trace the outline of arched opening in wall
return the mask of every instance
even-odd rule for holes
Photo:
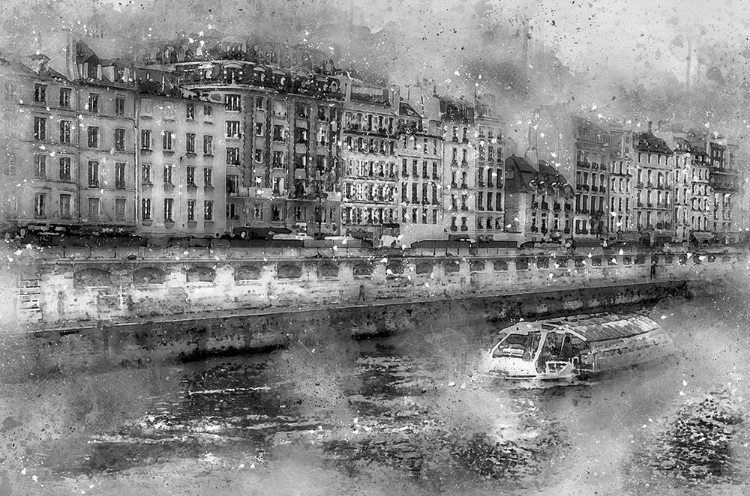
[[[214,270],[207,267],[202,267],[200,266],[189,269],[186,273],[186,283],[213,283],[215,280],[216,274]]]
[[[688,258],[687,254],[681,254],[678,259],[679,266],[680,265],[686,265],[687,263]]]
[[[516,270],[528,270],[529,268],[529,262],[528,258],[524,257],[520,257],[515,260]]]
[[[651,262],[654,264],[658,264],[659,262],[659,258],[660,258],[658,254],[653,254],[651,257]]]
[[[614,266],[618,265],[617,257],[615,256],[611,256],[613,257],[608,258],[608,265],[610,266]]]
[[[133,284],[148,285],[150,284],[155,285],[164,284],[166,279],[166,275],[164,271],[155,267],[143,267],[136,270],[133,274]]]
[[[557,257],[555,261],[557,267],[555,268],[563,268],[563,269],[568,267],[568,260],[570,260],[566,257]]]
[[[731,257],[727,255],[723,255],[721,261],[722,259],[722,263],[730,263],[731,261]]]
[[[644,254],[639,254],[635,256],[635,264],[638,265],[645,265],[646,261],[646,255]]]
[[[664,261],[665,265],[670,265],[672,264],[674,260],[674,256],[672,255],[665,255],[664,257]]]
[[[109,272],[99,269],[90,268],[81,270],[74,273],[74,287],[104,287],[112,285],[111,279],[111,275]]]
[[[353,274],[355,277],[360,276],[371,276],[373,272],[373,267],[370,263],[362,262],[357,264],[353,268]]]
[[[716,256],[713,254],[709,254],[708,257],[708,262],[710,263],[714,263],[716,260]]]
[[[508,264],[507,260],[495,260],[493,264],[493,269],[496,271],[507,271],[508,269]]]
[[[317,266],[317,272],[318,278],[325,279],[331,279],[339,277],[339,265],[331,262],[324,262]]]
[[[599,256],[595,256],[591,258],[591,265],[595,267],[600,267],[602,264],[602,257]]]
[[[302,276],[302,266],[299,264],[292,263],[286,262],[288,263],[278,263],[278,278],[292,279],[299,278]]]
[[[433,270],[433,265],[431,262],[425,261],[421,261],[417,263],[415,268],[416,274],[431,274]]]
[[[702,257],[705,257],[702,255],[697,255],[697,254],[692,257],[694,265],[698,265],[702,264]]]
[[[257,280],[261,278],[263,268],[261,264],[247,264],[236,268],[234,274],[235,282],[243,282]]]
[[[584,257],[575,257],[574,260],[574,264],[575,268],[583,268],[586,266],[586,262]]]
[[[547,269],[549,266],[549,258],[547,257],[538,257],[536,260],[536,265],[538,269]]]
[[[389,260],[386,267],[386,271],[387,275],[399,275],[403,274],[404,270],[404,265],[402,260]]]
[[[457,261],[450,260],[452,261],[448,261],[444,262],[444,270],[446,274],[454,273],[458,273],[460,270],[460,263]]]
[[[482,260],[475,260],[470,263],[470,271],[473,272],[483,272],[485,269],[485,262]]]

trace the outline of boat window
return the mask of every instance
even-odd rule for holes
[[[540,333],[530,333],[528,334],[511,334],[494,350],[493,357],[510,357],[521,358],[527,361],[531,360],[538,346],[540,339]]]
[[[571,333],[566,333],[561,344],[559,353],[562,358],[569,359],[585,353],[589,351],[589,347],[587,343]],[[566,341],[570,343],[566,346]]]

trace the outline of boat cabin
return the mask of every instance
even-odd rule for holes
[[[569,379],[607,370],[631,366],[657,358],[671,351],[671,340],[659,325],[649,318],[639,315],[625,316],[609,314],[564,317],[533,322],[523,322],[504,330],[502,338],[491,351],[492,368],[509,378]]]

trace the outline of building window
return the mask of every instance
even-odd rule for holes
[[[212,169],[210,168],[204,168],[204,186],[207,187],[212,187]]]
[[[241,110],[241,95],[231,94],[227,94],[225,97],[225,106],[227,111],[231,111],[238,112]]]
[[[151,184],[151,164],[149,163],[143,163],[142,166],[142,176],[141,174],[143,184]]]
[[[273,128],[273,141],[283,141],[284,139],[284,126],[282,125],[274,125]]]
[[[264,110],[264,98],[260,97],[256,98],[256,104],[255,108],[258,110]]]
[[[88,187],[99,187],[99,163],[96,161],[88,161]]]
[[[115,162],[115,189],[126,189],[126,179],[125,177],[126,163],[120,162]]]
[[[34,173],[36,178],[46,178],[46,163],[47,155],[35,155],[35,166]]]
[[[190,198],[187,202],[187,220],[190,221],[195,221],[195,212],[196,200]]]
[[[203,111],[204,117],[211,117],[212,115],[212,106],[210,105],[204,105]]]
[[[205,155],[212,155],[213,149],[213,137],[210,135],[205,135],[204,137],[204,141],[203,145],[204,151],[203,151]]]
[[[60,134],[60,143],[65,144],[70,144],[71,140],[71,122],[69,121],[61,120],[59,124]]]
[[[195,154],[195,141],[196,135],[193,133],[187,133],[186,136],[186,152],[188,153]]]
[[[98,220],[100,216],[100,198],[88,198],[88,212],[89,220]]]
[[[152,134],[151,130],[145,129],[141,131],[141,150],[152,150]]]
[[[59,172],[60,180],[65,181],[71,181],[71,157],[60,157],[59,162]]]
[[[46,193],[37,193],[35,196],[35,209],[34,214],[36,218],[46,218]]]
[[[272,162],[272,166],[275,168],[283,168],[284,164],[284,152],[278,151],[274,151],[273,154]]]
[[[254,204],[253,212],[253,216],[254,220],[258,221],[262,220],[263,216],[262,214],[263,214],[262,204],[258,203]]]
[[[16,169],[15,162],[16,158],[15,154],[8,154],[4,166],[4,174],[8,176],[14,176],[16,173]]]
[[[147,117],[152,117],[153,111],[153,101],[149,98],[145,98],[141,99],[141,115]]]
[[[126,216],[126,199],[120,198],[115,199],[115,215],[117,220],[125,220]]]
[[[226,165],[240,165],[240,149],[236,147],[227,147],[226,152]]]
[[[258,162],[262,162],[263,154],[263,150],[261,149],[255,149],[254,156],[254,161]]]
[[[168,151],[173,151],[175,142],[174,134],[170,131],[163,131],[163,150]]]
[[[98,148],[99,144],[99,128],[94,126],[88,126],[88,148]]]
[[[188,103],[186,106],[186,119],[190,120],[194,120],[195,118],[195,105],[192,103]]]
[[[151,218],[151,199],[142,199],[142,201],[141,216],[142,220],[150,220]]]
[[[190,186],[195,186],[195,167],[190,166],[186,168],[186,175],[187,185]]]
[[[204,201],[204,220],[207,221],[211,221],[213,218],[213,201],[207,200],[208,201]]]
[[[125,96],[123,95],[117,95],[115,101],[115,114],[119,116],[124,116],[125,114]]]
[[[263,133],[264,127],[263,123],[256,123],[255,126],[255,135],[261,137],[259,136],[263,136]]]
[[[46,140],[46,118],[42,117],[34,117],[34,138],[37,140]]]
[[[97,94],[90,93],[88,99],[88,103],[86,109],[90,112],[94,113],[98,113],[99,109],[98,105],[99,101],[99,98]]]
[[[40,84],[35,84],[34,91],[34,102],[39,103],[46,103],[46,85]]]
[[[66,109],[71,107],[71,88],[61,88],[60,90],[59,103],[60,107]]]
[[[63,219],[71,219],[72,215],[71,214],[71,202],[72,196],[69,194],[60,194],[60,217]]]
[[[118,151],[125,151],[125,129],[115,129],[115,149]]]
[[[164,198],[164,222],[173,222],[173,209],[174,199],[170,198]]]
[[[239,138],[240,136],[240,121],[226,121],[226,137]]]
[[[239,176],[231,174],[226,176],[227,194],[234,194],[238,193],[239,187]]]
[[[173,167],[175,167],[171,164],[165,164],[164,167],[163,171],[163,175],[164,183],[170,185],[172,184],[172,179]]]

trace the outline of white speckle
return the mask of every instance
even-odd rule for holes
[[[680,391],[679,394],[681,396],[686,396],[686,394],[682,391]]]
[[[27,470],[25,469],[27,468],[23,468],[21,472],[22,475],[26,475]]]
[[[687,381],[683,380],[683,385],[684,387],[688,385]]]

